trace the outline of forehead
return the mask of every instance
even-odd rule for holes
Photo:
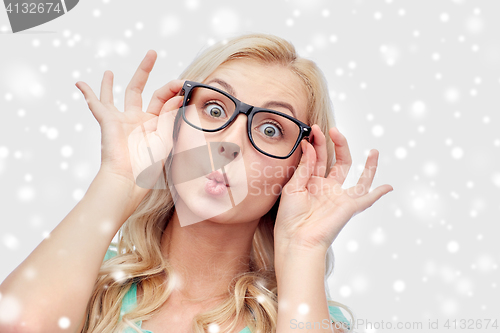
[[[306,123],[307,117],[307,108],[308,98],[307,91],[303,82],[297,75],[289,69],[280,65],[274,64],[267,64],[251,59],[235,59],[227,62],[221,65],[210,75],[202,82],[209,84],[233,94],[234,97],[245,103],[258,107],[263,107],[267,104],[274,106],[268,108],[292,115],[290,111],[286,108],[278,106],[281,103],[287,103],[292,106],[296,114],[296,118]],[[233,90],[232,92],[216,81],[220,80],[230,85]]]

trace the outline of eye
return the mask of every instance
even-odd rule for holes
[[[205,103],[204,107],[205,113],[214,118],[225,118],[226,114],[223,107],[213,101],[212,101]]]
[[[271,138],[278,138],[283,136],[283,130],[279,123],[271,121],[269,121],[265,123],[258,127],[259,131],[265,136]]]

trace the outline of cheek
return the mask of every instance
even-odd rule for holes
[[[260,162],[255,162],[251,164],[248,174],[249,194],[251,195],[276,197],[280,195],[283,188],[292,176],[296,168],[295,164],[291,164],[287,159],[286,161],[276,160],[270,161],[266,160],[267,164]]]
[[[177,140],[175,143],[174,148],[176,153],[178,153],[190,149],[206,145],[207,144],[204,132],[195,129],[187,124],[182,120],[181,121]]]

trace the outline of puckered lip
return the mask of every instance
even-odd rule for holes
[[[226,185],[226,187],[229,187],[229,184],[226,184],[224,178],[223,174],[219,171],[217,171],[219,170],[211,172],[209,175],[205,176],[208,178],[206,179],[214,180],[220,183],[222,183]],[[226,176],[227,178],[227,173]]]

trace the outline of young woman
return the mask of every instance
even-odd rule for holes
[[[344,331],[348,322],[338,308],[350,309],[330,299],[326,280],[333,270],[332,243],[346,223],[392,189],[390,185],[383,185],[369,192],[377,165],[378,151],[372,149],[357,185],[348,189],[341,188],[352,162],[346,139],[336,128],[325,79],[314,62],[298,57],[291,43],[271,35],[251,33],[213,46],[200,55],[180,76],[155,92],[147,110],[143,113],[141,94],[156,59],[156,53],[149,50],[126,89],[124,113],[113,106],[113,76],[109,70],[104,73],[99,100],[85,82],[76,82],[102,130],[102,156],[100,170],[84,197],[60,224],[0,286],[1,295],[12,295],[20,302],[22,311],[6,330],[57,332],[66,324],[65,332],[263,332]],[[29,268],[38,272],[38,284],[27,284],[22,272]],[[119,238],[115,248],[108,246],[117,231]]]

